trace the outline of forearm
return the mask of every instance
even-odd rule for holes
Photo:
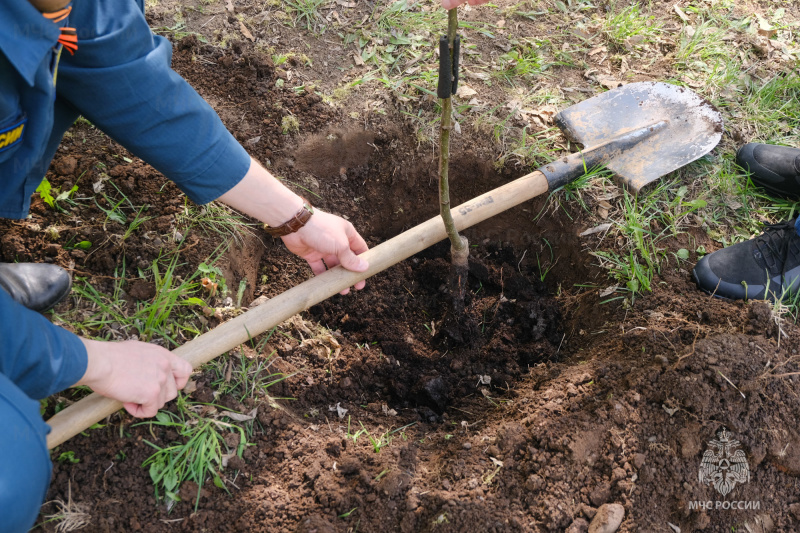
[[[229,133],[216,113],[190,85],[171,69],[171,44],[163,38],[152,34],[137,4],[130,0],[93,0],[89,2],[75,2],[69,23],[80,30],[79,52],[69,57],[63,54],[59,65],[57,89],[60,97],[73,106],[95,125],[169,178],[196,203],[203,204],[216,199],[237,183],[249,168],[250,158],[238,141]]]
[[[221,196],[219,200],[239,211],[272,226],[279,226],[292,218],[302,207],[303,202],[300,196],[291,191],[255,160],[251,158],[249,170],[241,181],[227,192]]]

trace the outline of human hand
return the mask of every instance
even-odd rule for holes
[[[455,8],[460,5],[466,2],[470,5],[474,6],[484,4],[490,0],[441,0],[442,7],[448,10]]]
[[[314,213],[306,224],[297,232],[281,237],[286,247],[292,252],[306,260],[314,273],[319,274],[339,264],[348,270],[359,272],[365,272],[369,266],[368,262],[356,256],[366,251],[368,247],[364,239],[360,236],[351,223],[337,216],[315,209]],[[366,282],[362,280],[353,286],[357,290],[363,289]],[[347,294],[350,289],[341,290],[341,294]]]
[[[83,377],[76,385],[86,385],[99,394],[122,402],[125,409],[132,415],[138,417],[151,417],[156,415],[158,411],[164,404],[177,396],[177,391],[185,386],[192,371],[190,363],[173,354],[169,350],[153,344],[138,341],[108,342],[95,341],[81,338],[89,354],[87,369]]]

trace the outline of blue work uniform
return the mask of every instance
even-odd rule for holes
[[[20,219],[27,217],[32,195],[42,179],[66,129],[81,115],[176,183],[193,201],[203,204],[222,196],[242,179],[251,165],[249,155],[226,129],[214,110],[171,68],[171,44],[150,31],[143,14],[143,0],[75,0],[67,18],[56,23],[46,18],[26,0],[0,0],[0,217]],[[26,531],[34,522],[48,486],[51,468],[44,438],[49,430],[40,417],[37,400],[74,385],[85,373],[88,356],[79,338],[13,301],[7,293],[0,289],[0,418],[6,428],[0,438],[0,521],[0,531]],[[58,44],[63,25],[77,29],[78,47],[73,56]]]

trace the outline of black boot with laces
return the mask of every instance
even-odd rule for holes
[[[733,245],[703,257],[695,267],[693,274],[699,288],[706,292],[718,297],[730,299],[777,300],[787,300],[792,295],[800,292],[800,237],[795,226],[795,220],[766,226],[763,234],[751,240]]]

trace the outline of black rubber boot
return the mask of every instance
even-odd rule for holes
[[[722,298],[733,299],[769,300],[773,301],[786,299],[800,291],[800,237],[793,221],[785,222],[767,226],[763,234],[751,240],[733,245],[703,257],[692,272],[699,288],[706,292]]]
[[[782,146],[751,143],[745,145],[737,151],[736,160],[737,164],[750,172],[753,183],[763,188],[773,195],[780,197],[796,198],[800,197],[800,149]]]
[[[32,263],[0,263],[0,286],[8,292],[15,301],[34,311],[44,312],[50,309],[65,298],[70,292],[72,283],[69,274],[63,269],[55,265]]]

